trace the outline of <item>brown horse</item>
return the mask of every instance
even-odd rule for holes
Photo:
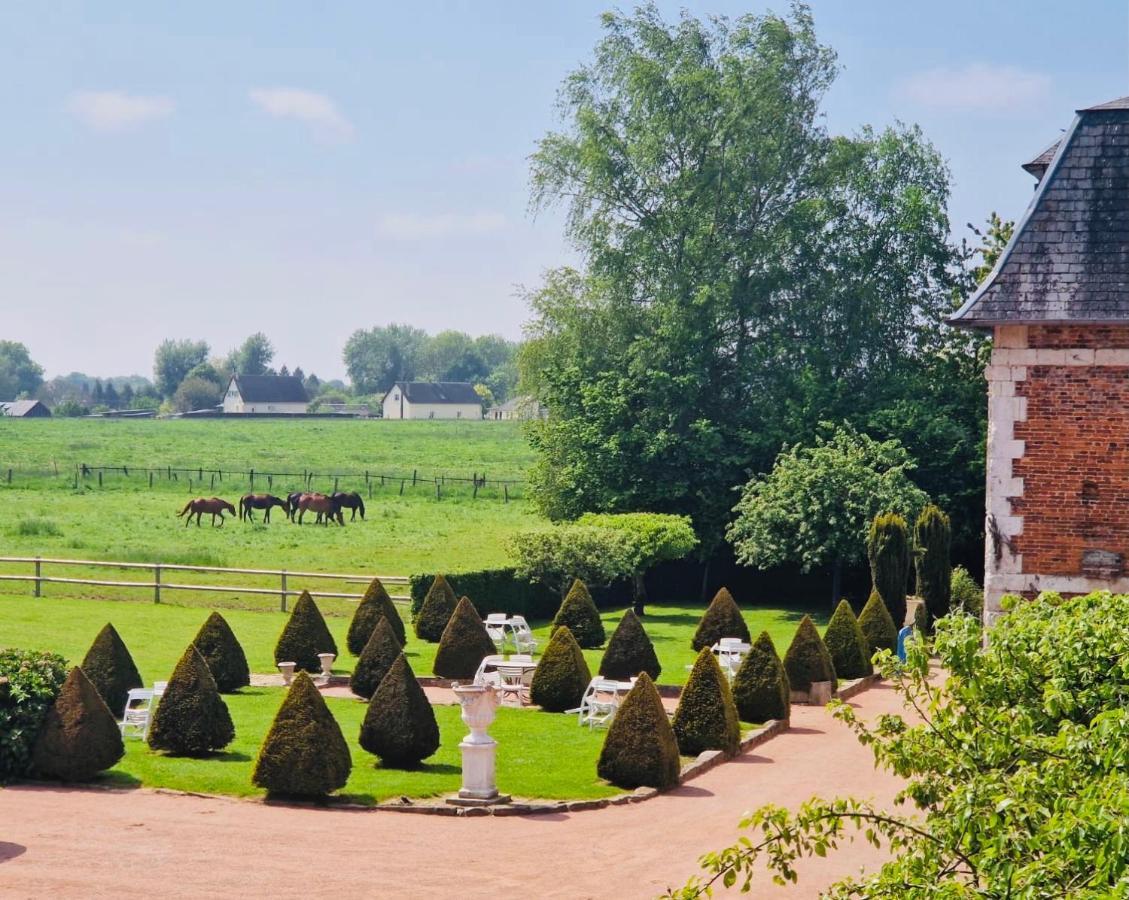
[[[304,512],[308,510],[316,513],[320,516],[324,516],[323,525],[328,524],[329,519],[334,518],[340,526],[344,526],[344,518],[341,512],[340,503],[332,497],[321,493],[303,493],[298,501],[298,524],[302,524]]]
[[[365,507],[364,502],[360,494],[356,492],[336,492],[331,495],[333,499],[337,500],[339,504],[342,508],[347,508],[352,510],[350,521],[355,521],[358,511],[363,521],[365,517]]]
[[[265,510],[264,521],[270,523],[271,508],[278,505],[288,517],[291,509],[289,501],[270,494],[259,494],[248,494],[241,497],[239,505],[239,519],[253,522],[253,509]]]
[[[207,498],[200,497],[189,501],[176,517],[187,516],[185,523],[187,527],[193,515],[196,515],[196,523],[199,528],[201,516],[205,513],[210,513],[212,517],[212,525],[215,526],[217,515],[221,528],[224,521],[223,513],[225,510],[236,516],[236,508],[227,501],[217,497]]]

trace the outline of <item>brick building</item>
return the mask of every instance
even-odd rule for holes
[[[995,340],[988,372],[989,397],[985,593],[985,618],[991,623],[1004,593],[1033,593],[1044,589],[1074,594],[1099,589],[1129,591],[1129,340],[1129,97],[1079,111],[1061,139],[1023,167],[1039,179],[1033,199],[992,273],[950,321],[953,325],[991,331]]]

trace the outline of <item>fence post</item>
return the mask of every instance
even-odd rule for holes
[[[287,612],[287,577],[286,570],[282,570],[280,574],[281,578],[280,611],[284,613]]]
[[[151,490],[153,486],[154,474],[150,469],[148,477],[149,485],[149,489]]]
[[[509,498],[508,497],[508,484],[504,484],[504,503],[508,503]]]
[[[161,601],[160,597],[161,577],[161,566],[159,562],[154,565],[154,603],[158,605]]]
[[[98,483],[99,487],[102,487],[103,479],[103,473],[101,469],[99,469],[98,474]]]
[[[249,480],[250,488],[253,489],[254,487],[254,469],[252,468],[249,473]]]
[[[417,470],[413,470],[413,473],[412,482],[414,488],[416,486],[417,476],[418,473]]]
[[[338,490],[338,478],[336,475],[334,478],[334,492],[336,493]]]
[[[441,491],[440,482],[437,478],[435,482],[436,491],[436,495],[437,501],[441,499]]]
[[[35,579],[34,596],[38,598],[42,596],[41,591],[41,559],[38,555],[35,559]]]
[[[405,484],[405,480],[401,480],[399,495],[402,496],[404,492]]]

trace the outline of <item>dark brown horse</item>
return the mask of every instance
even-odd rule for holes
[[[349,508],[352,512],[350,521],[355,521],[358,511],[363,521],[365,517],[365,505],[359,493],[355,492],[336,492],[331,495],[339,504],[341,508]]]
[[[196,523],[199,528],[201,516],[205,513],[210,513],[212,517],[212,525],[215,526],[217,515],[221,528],[224,521],[223,511],[229,511],[233,516],[237,514],[236,508],[228,502],[220,498],[214,497],[208,498],[200,497],[189,501],[176,517],[187,516],[185,523],[187,527],[193,515],[196,515]]]
[[[298,500],[298,524],[302,524],[303,516],[305,511],[312,511],[323,517],[322,524],[328,524],[329,519],[335,519],[339,525],[344,526],[344,520],[339,502],[332,497],[321,493],[303,493]]]
[[[253,522],[253,509],[265,510],[264,521],[270,523],[271,509],[275,506],[281,507],[284,514],[289,517],[290,509],[289,501],[270,494],[262,493],[258,494],[248,494],[241,497],[239,505],[239,519]]]

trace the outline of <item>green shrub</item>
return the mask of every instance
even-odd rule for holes
[[[88,781],[102,771],[111,767],[121,759],[125,751],[118,723],[96,688],[79,667],[73,667],[44,719],[34,746],[31,759],[31,770],[35,775],[70,781]]]
[[[143,687],[143,682],[129,651],[112,624],[107,623],[96,637],[81,664],[84,673],[93,684],[111,711],[120,716],[124,709],[129,690]]]
[[[866,640],[869,659],[880,650],[896,651],[898,630],[886,607],[877,591],[872,591],[858,619],[860,628]]]
[[[190,645],[180,659],[152,716],[148,740],[150,747],[181,756],[202,757],[222,749],[234,739],[235,732],[228,708],[219,693],[207,664],[195,646]]]
[[[252,777],[253,783],[274,795],[302,797],[323,797],[344,786],[350,774],[352,762],[349,748],[340,728],[310,677],[300,672],[292,683],[261,746]]]
[[[621,788],[632,789],[643,786],[665,789],[678,784],[680,774],[680,755],[674,733],[657,690],[647,673],[643,672],[622,702],[609,727],[597,765],[597,772],[600,777]]]
[[[468,598],[464,597],[459,600],[441,636],[432,671],[440,677],[452,679],[468,679],[474,676],[483,658],[496,653],[496,649],[481,619]]]
[[[568,625],[561,625],[555,628],[534,672],[530,687],[531,701],[547,712],[560,712],[578,707],[591,679],[590,671],[579,644],[574,638]]]
[[[585,584],[575,578],[552,623],[551,633],[555,633],[558,629],[567,627],[576,643],[582,648],[596,648],[601,646],[606,638],[604,626],[594,602]]]
[[[510,567],[457,573],[445,577],[455,596],[465,595],[474,598],[489,598],[490,609],[478,609],[479,614],[500,612],[510,615],[522,615],[528,618],[547,619],[552,617],[560,604],[560,594],[549,586],[518,577],[514,569]],[[417,617],[435,577],[430,574],[418,574],[410,576],[409,585],[412,615]]]
[[[805,692],[809,691],[813,682],[831,681],[833,691],[837,680],[830,653],[809,616],[805,615],[801,621],[783,660],[784,667],[792,690]]]
[[[723,586],[714,597],[701,619],[692,640],[692,648],[697,651],[705,647],[711,647],[722,638],[739,638],[744,642],[750,642],[750,634],[739,607],[728,589]]]
[[[867,551],[874,588],[880,595],[898,629],[904,624],[906,616],[906,597],[911,557],[911,552],[906,520],[895,512],[876,516],[872,522],[867,536]]]
[[[379,757],[384,766],[395,768],[415,768],[424,759],[432,755],[440,747],[440,735],[434,712],[405,657],[400,654],[372,696],[360,730],[359,741],[361,747]]]
[[[229,625],[220,613],[213,611],[198,632],[193,642],[208,666],[216,682],[217,688],[221,693],[230,693],[250,684],[249,666],[244,651]]]
[[[790,685],[784,668],[769,634],[764,630],[752,645],[750,652],[745,656],[733,680],[734,700],[740,720],[755,723],[762,723],[773,719],[786,720],[790,719]]]
[[[275,662],[294,661],[296,669],[320,674],[321,666],[318,654],[330,652],[336,654],[337,646],[320,611],[308,592],[303,590],[296,603],[275,647],[274,656]]]
[[[951,585],[951,608],[980,619],[983,612],[983,590],[976,582],[966,568],[958,566],[952,570]]]
[[[599,672],[604,677],[617,680],[627,680],[645,671],[652,679],[657,679],[661,671],[661,667],[651,641],[638,618],[632,610],[627,609],[609,641],[601,662]]]
[[[359,696],[368,699],[373,695],[383,678],[402,651],[391,624],[387,618],[381,616],[378,621],[361,653],[350,679],[350,689]]]
[[[871,675],[873,671],[869,646],[850,605],[847,600],[843,598],[834,612],[824,633],[823,640],[831,656],[834,670],[838,677],[846,679],[856,679]]]
[[[931,622],[948,614],[950,609],[952,569],[950,556],[951,544],[951,529],[949,517],[934,504],[924,508],[916,520],[914,527],[914,543],[916,550],[914,561],[917,585],[916,591],[926,607],[927,615],[925,634],[931,628]]]
[[[721,750],[731,757],[738,752],[740,741],[740,731],[737,712],[727,677],[723,673],[712,651],[708,646],[701,649],[682,692],[672,722],[672,726],[680,753],[684,755],[695,756],[706,750]]]
[[[59,692],[67,676],[66,659],[51,652],[11,649],[0,649],[0,782],[23,775],[27,771],[35,741],[44,718]]]
[[[436,575],[430,587],[414,622],[416,635],[421,639],[432,642],[440,640],[458,602],[454,592],[443,575]]]
[[[379,578],[374,578],[367,589],[364,596],[355,611],[347,635],[347,645],[349,652],[355,656],[360,655],[380,618],[386,618],[389,622],[400,646],[404,646],[406,639],[405,627],[393,601]]]

